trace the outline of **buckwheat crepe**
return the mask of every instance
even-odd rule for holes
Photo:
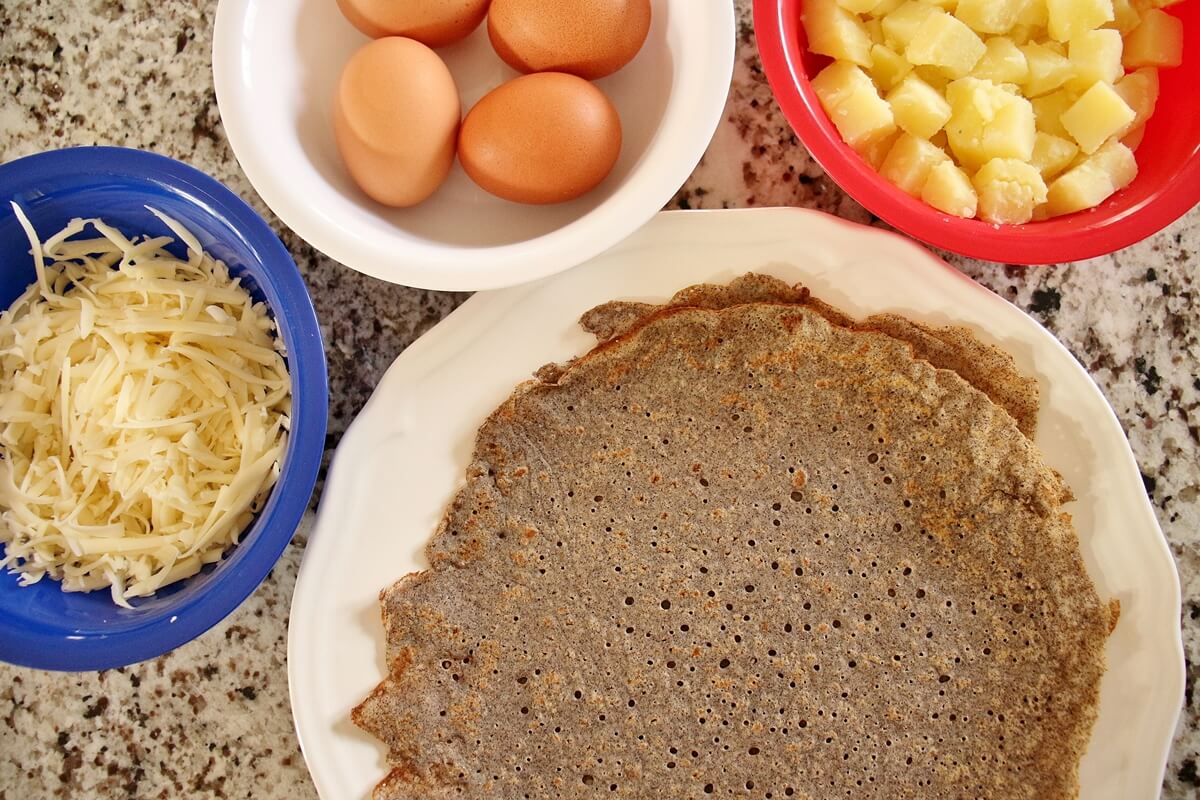
[[[1070,798],[1078,795],[1078,766],[1095,718],[1104,642],[1116,620],[1117,606],[1102,602],[1085,571],[1076,534],[1062,507],[1071,494],[1029,439],[1037,415],[1036,384],[1018,374],[1010,358],[960,329],[935,330],[895,316],[854,321],[799,289],[751,275],[725,287],[692,287],[661,307],[615,302],[595,309],[582,320],[602,343],[569,365],[546,367],[516,391],[481,427],[467,477],[429,546],[430,569],[403,578],[381,594],[389,675],[353,714],[355,722],[387,744],[391,772],[375,791],[376,799],[447,798],[655,797],[890,798]]]

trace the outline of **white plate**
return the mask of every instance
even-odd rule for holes
[[[334,0],[221,0],[216,16],[213,51],[214,82],[224,128],[237,159],[256,190],[280,219],[314,247],[347,266],[390,282],[435,289],[486,289],[513,285],[564,270],[604,251],[648,221],[686,180],[706,149],[724,108],[733,66],[736,24],[731,0],[653,0],[652,25],[643,49],[629,65],[597,83],[613,101],[622,119],[623,148],[614,170],[601,185],[576,201],[550,206],[527,206],[500,200],[479,189],[456,164],[445,184],[426,202],[412,209],[389,209],[368,199],[350,180],[334,144],[331,110],[336,82],[348,57],[368,40],[342,17]],[[517,74],[492,51],[484,23],[464,41],[439,50],[457,81],[465,111],[490,89]]]
[[[1096,385],[1062,345],[1028,316],[902,237],[853,225],[813,211],[771,210],[662,213],[622,245],[568,273],[528,286],[476,295],[402,354],[393,365],[339,447],[295,590],[289,638],[289,680],[297,732],[318,790],[325,800],[361,798],[386,771],[382,746],[353,727],[347,714],[385,674],[377,593],[407,572],[424,567],[423,548],[464,475],[478,426],[516,385],[540,365],[584,353],[592,343],[575,322],[584,310],[611,298],[663,300],[682,287],[705,281],[723,282],[753,269],[809,285],[817,296],[857,316],[892,310],[934,324],[961,323],[1013,355],[1023,373],[1037,376],[1043,397],[1037,440],[1049,463],[1064,475],[1079,499],[1069,507],[1079,531],[1086,566],[1101,595],[1120,599],[1121,618],[1107,645],[1108,669],[1101,686],[1100,715],[1081,772],[1085,800],[1143,800],[1157,797],[1183,693],[1183,656],[1179,621],[1180,591],[1176,571],[1122,430]]]

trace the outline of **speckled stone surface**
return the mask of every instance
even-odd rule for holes
[[[241,173],[223,135],[212,86],[210,56],[215,0],[2,0],[0,15],[0,161],[70,144],[118,144],[152,149],[189,162],[224,181],[271,218],[305,274],[322,322],[330,364],[332,405],[328,446],[332,448],[395,355],[463,300],[463,296],[394,287],[343,268],[312,250],[273,219]],[[0,800],[35,798],[315,798],[291,725],[285,659],[289,600],[306,534],[302,530],[270,577],[237,613],[199,639],[156,661],[98,674],[63,675],[0,666]],[[1183,578],[1183,622],[1189,674],[1187,697],[1162,796],[1168,800],[1195,798],[1200,792],[1200,708],[1193,694],[1200,670],[1200,315],[1196,305],[1200,212],[1195,210],[1162,233],[1113,257],[1057,268],[1023,268],[950,258],[961,270],[1035,316],[1059,337],[1100,383],[1126,430]],[[754,49],[749,0],[737,0],[740,29],[736,71],[726,115],[701,165],[669,206],[684,208],[790,205],[819,208],[862,223],[875,221],[831,182],[801,148],[772,99]]]

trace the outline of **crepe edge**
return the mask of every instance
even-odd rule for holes
[[[1019,372],[1012,356],[1000,348],[982,341],[968,328],[961,326],[936,327],[913,321],[894,313],[877,314],[858,321],[816,297],[802,284],[791,285],[779,279],[759,273],[747,272],[725,285],[699,284],[679,291],[663,304],[613,300],[594,307],[583,314],[579,322],[602,345],[640,329],[664,312],[686,308],[716,310],[755,303],[795,305],[811,309],[833,325],[856,331],[879,333],[908,344],[914,358],[926,361],[937,368],[950,370],[987,396],[1011,416],[1023,434],[1032,441],[1036,433],[1040,394],[1037,380]],[[552,383],[571,365],[546,365],[535,374],[540,381]]]

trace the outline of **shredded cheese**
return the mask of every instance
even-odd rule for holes
[[[240,538],[277,479],[290,425],[291,386],[283,347],[270,316],[221,262],[204,253],[197,239],[176,220],[147,207],[187,249],[187,260],[178,259],[165,249],[174,239],[169,236],[128,238],[98,219],[76,219],[43,243],[20,208],[13,202],[13,211],[29,239],[38,279],[0,316],[0,541],[6,549],[0,562],[26,586],[50,575],[68,591],[110,590],[114,603],[124,606],[219,560]],[[74,239],[90,226],[99,236]]]

